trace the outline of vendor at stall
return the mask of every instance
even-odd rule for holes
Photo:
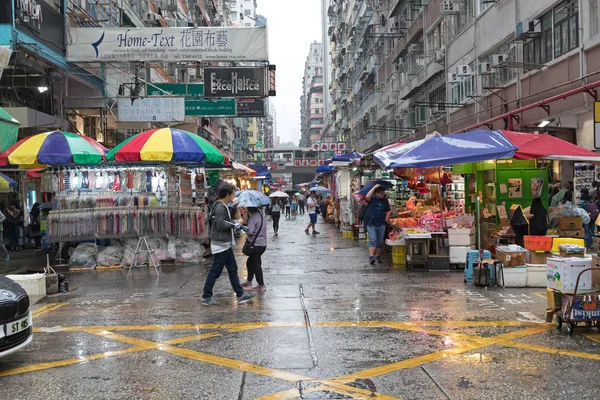
[[[545,236],[548,228],[547,223],[548,215],[547,210],[543,207],[541,199],[539,197],[533,199],[528,216],[530,227],[530,235],[537,236]]]

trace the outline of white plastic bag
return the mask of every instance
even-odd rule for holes
[[[100,266],[113,266],[120,265],[123,258],[124,251],[124,247],[120,245],[112,245],[99,252],[98,255],[97,264]]]
[[[69,267],[82,268],[95,268],[97,264],[97,259],[98,249],[96,243],[80,243],[75,249],[69,260]]]

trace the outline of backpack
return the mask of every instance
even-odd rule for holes
[[[598,217],[600,215],[600,211],[594,202],[589,202],[587,206],[587,211],[592,221],[595,221]]]
[[[367,208],[368,210],[368,205],[362,204],[359,205],[358,215],[358,219],[362,221],[364,218],[366,214]]]

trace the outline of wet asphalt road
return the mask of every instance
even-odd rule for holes
[[[304,235],[305,217],[297,220],[282,220],[278,238],[269,233],[269,247],[263,258],[267,291],[253,302],[238,306],[225,273],[218,281],[214,293],[221,306],[208,308],[200,305],[201,292],[208,265],[163,268],[160,280],[149,270],[136,270],[130,282],[123,271],[83,272],[69,274],[71,293],[51,296],[34,307],[35,340],[25,349],[0,360],[0,391],[4,398],[17,399],[319,399],[323,398],[482,399],[595,399],[600,391],[600,338],[595,331],[583,329],[571,337],[540,321],[545,317],[545,289],[509,289],[465,287],[461,273],[406,272],[391,267],[389,254],[384,265],[368,266],[366,243],[345,239],[330,226],[319,225],[320,237]],[[246,260],[238,249],[238,263],[242,266]]]

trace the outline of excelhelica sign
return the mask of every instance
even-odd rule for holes
[[[233,67],[231,68],[204,68],[204,97],[257,97],[259,98],[266,97],[268,89],[266,85],[266,79],[267,69],[264,67]]]
[[[67,61],[76,62],[131,61],[268,61],[267,28],[257,27],[244,28],[240,27],[202,27],[194,28],[181,27],[177,28],[69,28],[70,43],[67,47]]]

